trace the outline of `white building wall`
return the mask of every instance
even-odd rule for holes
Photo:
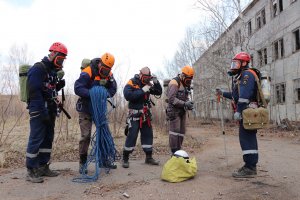
[[[271,77],[273,89],[271,93],[272,99],[269,105],[270,111],[270,118],[278,122],[285,118],[289,118],[291,120],[300,120],[300,102],[296,102],[295,99],[294,79],[300,78],[300,51],[295,52],[295,44],[293,31],[300,28],[300,0],[293,3],[289,0],[283,0],[283,11],[278,13],[277,17],[272,17],[271,5],[272,0],[255,0],[244,10],[242,19],[237,20],[231,25],[229,30],[220,37],[198,60],[195,64],[196,72],[198,74],[195,81],[199,86],[208,84],[208,79],[213,79],[216,72],[209,72],[204,68],[210,68],[208,59],[214,55],[212,53],[223,47],[223,44],[227,37],[234,34],[240,28],[245,39],[243,50],[248,48],[248,52],[253,56],[253,66],[259,69],[268,71]],[[274,54],[273,42],[283,37],[284,43],[284,57],[276,60],[275,61]],[[285,103],[276,103],[275,85],[279,83],[285,83]],[[265,9],[266,19],[266,24],[261,27],[260,29],[256,30],[256,14],[264,8]],[[257,51],[263,48],[267,48],[267,64],[262,66],[258,66],[259,63]],[[230,52],[225,56],[223,64],[224,68],[228,69],[231,61],[230,58],[240,51],[241,47],[235,47],[235,52],[230,55]],[[205,108],[207,114],[207,109],[211,110],[210,117],[214,118],[218,118],[218,112],[210,107],[205,100],[201,100],[202,105],[202,109]],[[195,97],[202,97],[203,93],[209,94],[207,90],[199,89],[195,86]],[[247,23],[251,21],[253,34],[248,39],[247,28]],[[232,117],[232,111],[228,108],[224,113],[228,119]],[[218,86],[218,83],[209,85],[211,87]],[[203,111],[199,110],[202,116],[206,115]],[[211,92],[209,99],[213,98],[213,92]],[[228,89],[224,83],[223,84],[224,88]],[[211,91],[216,88],[210,88]],[[197,94],[197,90],[201,92]]]

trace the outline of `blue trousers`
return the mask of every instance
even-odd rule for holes
[[[128,133],[125,144],[124,151],[132,152],[134,149],[135,148],[138,135],[139,131],[141,132],[141,137],[140,135],[141,140],[141,144],[143,149],[145,153],[150,152],[152,152],[153,146],[152,148],[153,142],[153,135],[152,124],[150,127],[147,122],[147,121],[142,123],[142,127],[140,129],[140,120],[135,120],[137,121],[131,120],[131,126]]]
[[[256,133],[257,135],[257,130],[248,130],[244,129],[243,124],[241,119],[239,129],[239,137],[240,145],[242,149],[243,155],[243,159],[245,163],[245,167],[252,169],[256,167],[256,165],[258,162],[258,149],[257,138]]]
[[[52,149],[52,145],[54,137],[54,131],[56,115],[52,113],[51,115],[49,112],[49,119],[46,123],[43,117],[39,111],[35,111],[37,112],[31,112],[30,115],[30,133],[27,147],[26,160],[26,167],[30,169],[35,168],[37,168],[48,163],[50,159]]]

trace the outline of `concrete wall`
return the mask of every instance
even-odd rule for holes
[[[271,76],[273,89],[271,93],[272,97],[269,107],[270,107],[271,119],[279,122],[286,117],[292,120],[300,120],[300,102],[295,101],[294,79],[300,78],[300,51],[295,51],[294,38],[293,31],[300,28],[300,1],[298,0],[292,4],[290,0],[283,0],[283,12],[278,12],[276,17],[272,17],[271,0],[254,0],[243,12],[242,17],[234,21],[226,32],[200,57],[194,65],[196,70],[195,83],[195,101],[198,102],[198,112],[204,117],[207,109],[211,110],[209,117],[218,118],[218,110],[212,107],[207,99],[214,99],[212,91],[217,87],[226,89],[230,89],[229,80],[225,73],[229,68],[232,56],[242,50],[248,51],[253,57],[253,66],[259,69],[268,71]],[[233,38],[239,28],[242,33],[242,43],[234,47],[217,58],[215,56],[214,52],[224,48],[228,42],[229,38]],[[285,83],[286,92],[285,102],[280,104],[276,104],[275,85],[279,83]],[[274,58],[274,53],[273,42],[281,38],[284,40],[284,57],[276,60]],[[266,24],[259,29],[256,29],[256,16],[264,7],[266,18]],[[267,63],[260,66],[257,51],[267,47]],[[219,70],[212,69],[211,65],[212,59],[217,64],[216,60],[220,60]],[[223,112],[227,118],[232,118],[232,112],[229,108]],[[247,25],[251,20],[252,28],[252,35],[248,36]]]

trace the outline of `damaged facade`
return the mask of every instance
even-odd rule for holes
[[[268,72],[271,78],[271,102],[269,103],[270,117],[272,121],[279,122],[286,118],[293,121],[300,121],[300,11],[300,0],[253,0],[234,22],[230,26],[208,49],[194,64],[196,75],[194,81],[194,100],[196,103],[196,108],[201,117],[206,118],[219,118],[218,106],[216,101],[215,90],[218,87],[228,91],[231,87],[231,79],[226,73],[230,66],[231,58],[237,53],[241,51],[247,51],[251,56],[251,66]],[[230,101],[225,101],[223,106],[225,110],[224,114],[225,118],[232,119],[232,110],[230,105]]]

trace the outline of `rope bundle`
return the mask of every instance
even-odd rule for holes
[[[107,116],[110,111],[107,112],[107,104],[106,102],[109,95],[105,87],[101,86],[94,86],[89,90],[92,107],[93,120],[96,126],[96,130],[91,139],[91,150],[86,163],[83,167],[82,172],[85,172],[91,163],[95,163],[95,174],[92,176],[83,173],[80,177],[72,179],[75,182],[92,182],[97,181],[102,168],[105,167],[107,174],[109,170],[108,166],[112,165],[116,159],[117,150],[115,149],[115,145],[108,126]]]

